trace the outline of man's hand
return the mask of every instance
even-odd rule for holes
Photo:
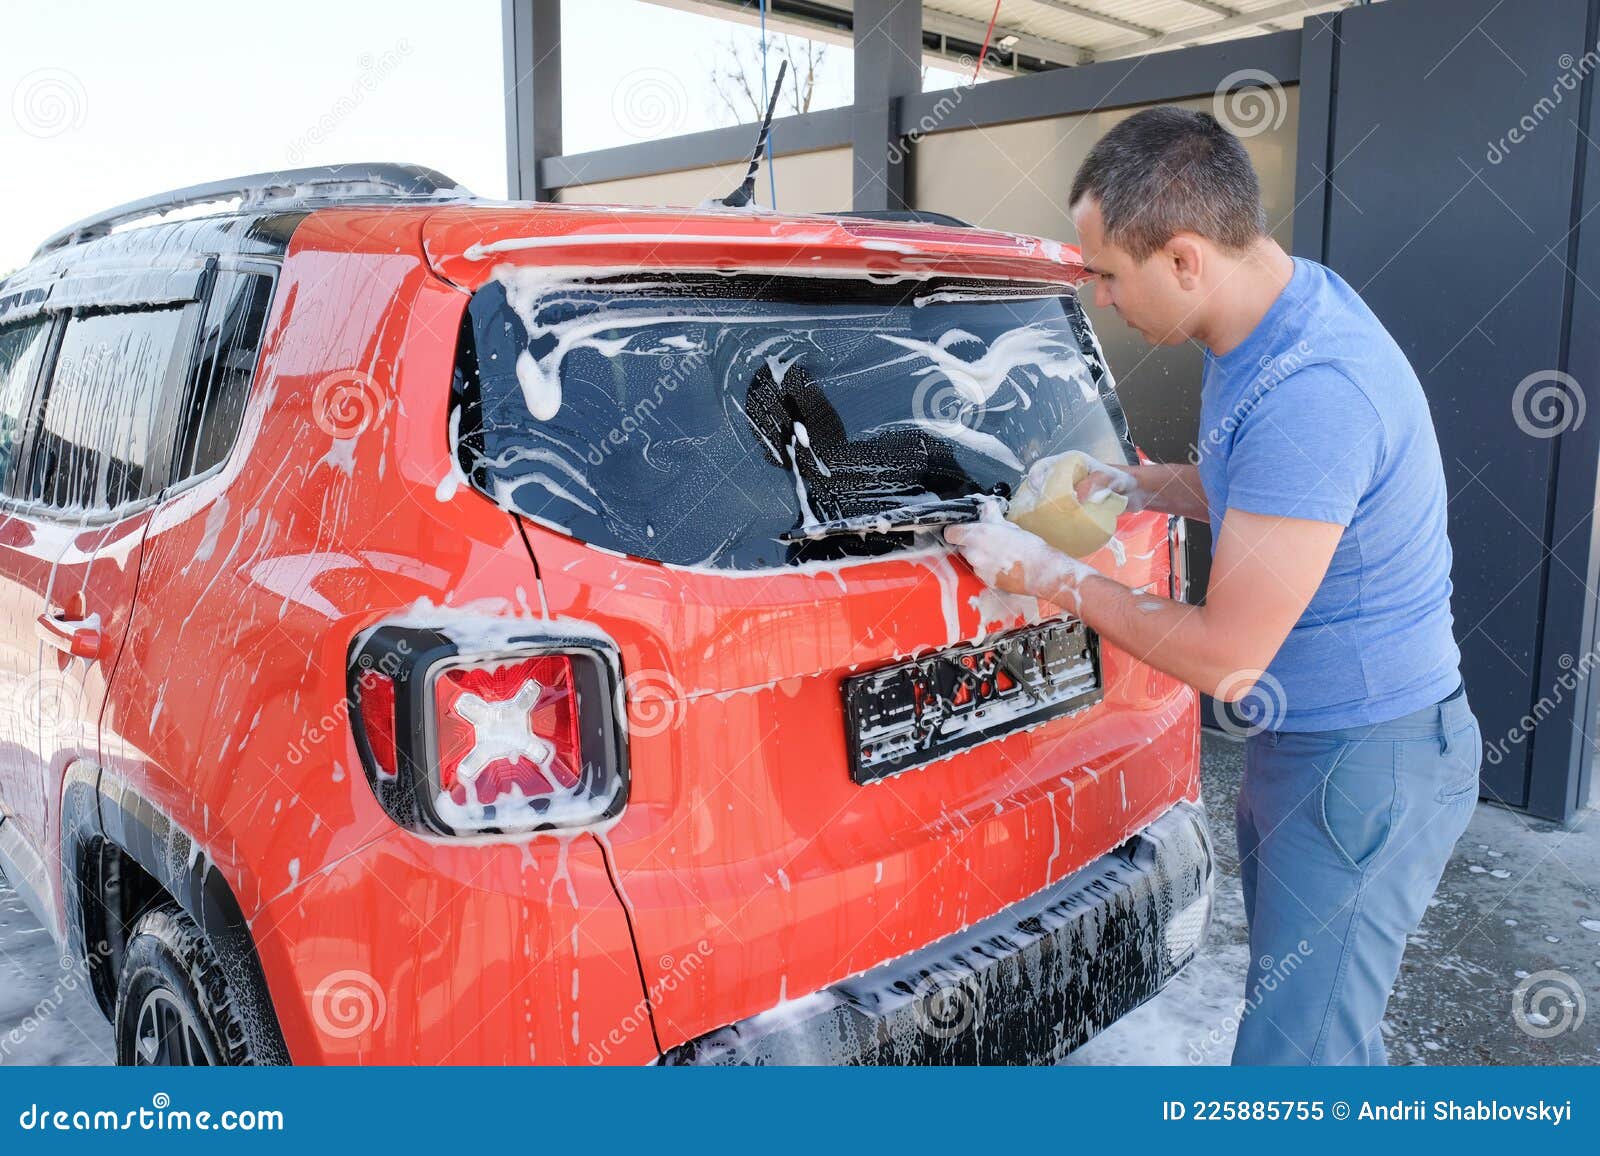
[[[1123,469],[1104,463],[1081,451],[1070,451],[1038,459],[1027,469],[1027,482],[1036,493],[1042,493],[1049,476],[1059,462],[1071,453],[1083,458],[1090,471],[1076,486],[1076,495],[1080,503],[1096,500],[1106,491],[1123,495],[1127,500],[1127,512],[1135,512],[1146,509],[1151,495],[1142,488],[1134,475]]]
[[[1141,486],[1134,474],[1085,455],[1091,471],[1076,484],[1076,497],[1081,505],[1101,500],[1108,493],[1119,494],[1127,499],[1126,513],[1138,512],[1148,508],[1153,495]]]
[[[1076,486],[1076,495],[1080,503],[1090,502],[1107,490],[1127,498],[1126,512],[1132,513],[1147,510],[1204,521],[1209,517],[1206,499],[1196,466],[1186,465],[1143,464],[1128,466],[1106,464],[1084,453],[1091,470]],[[1053,455],[1038,460],[1029,467],[1028,478],[1034,490],[1041,490],[1050,471],[1063,455]]]
[[[948,527],[944,533],[945,541],[956,547],[975,572],[986,584],[1008,593],[1038,596],[1065,608],[1077,610],[1077,586],[1083,578],[1097,574],[1095,569],[1053,548],[1037,536],[1001,518],[997,511],[992,508],[985,511],[984,521]]]

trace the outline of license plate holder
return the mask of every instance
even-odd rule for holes
[[[965,644],[847,678],[843,684],[851,779],[862,785],[906,771],[1092,705],[1103,697],[1098,636],[1077,620],[1053,620],[1005,633],[977,644]]]

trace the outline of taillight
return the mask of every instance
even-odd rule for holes
[[[1174,601],[1186,602],[1188,593],[1187,552],[1187,534],[1184,517],[1168,516],[1169,595]]]
[[[620,814],[626,795],[625,746],[619,706],[620,667],[614,646],[601,638],[556,632],[552,623],[530,624],[526,631],[496,619],[488,631],[379,626],[360,636],[352,653],[351,702],[357,740],[372,786],[388,812],[407,826],[446,834],[505,833],[589,826]],[[479,644],[458,645],[458,636]]]
[[[366,730],[378,775],[391,780],[397,777],[394,724],[395,720],[395,692],[392,677],[371,669],[360,672],[358,679],[358,699],[362,723]]]
[[[570,656],[541,655],[503,662],[446,669],[434,680],[434,705],[436,722],[438,807],[458,826],[478,825],[486,808],[509,805],[510,800],[550,799],[580,786],[582,759]]]

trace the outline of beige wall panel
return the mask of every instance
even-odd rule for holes
[[[559,200],[568,203],[693,206],[713,196],[724,196],[738,186],[746,170],[746,162],[742,162],[569,187],[560,191]],[[776,157],[775,168],[779,208],[791,212],[819,212],[849,209],[851,201],[851,153],[847,147]],[[765,206],[768,200],[768,180],[764,169],[758,176],[757,201]]]

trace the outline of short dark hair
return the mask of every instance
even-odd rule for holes
[[[1156,252],[1179,231],[1192,232],[1234,250],[1244,249],[1267,231],[1257,176],[1239,139],[1207,113],[1160,105],[1140,112],[1117,124],[1097,142],[1076,174],[1067,205],[1074,209],[1085,195],[1092,195],[1099,204],[1107,238],[1141,262]]]

